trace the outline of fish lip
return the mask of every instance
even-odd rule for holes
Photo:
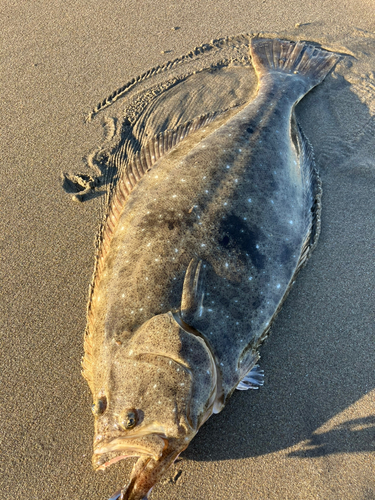
[[[97,443],[94,449],[92,461],[95,470],[103,470],[116,462],[126,458],[143,456],[158,460],[168,445],[168,438],[163,434],[154,433],[141,437],[146,438],[142,440],[133,436],[123,436],[110,439],[104,439]]]
[[[119,441],[120,442],[124,442],[128,443],[131,441],[138,441],[142,438],[159,438],[163,440],[168,440],[167,436],[161,432],[145,432],[141,433],[126,435],[116,435],[112,437],[106,437],[106,436],[94,443],[94,453],[100,453],[96,450],[101,447],[113,445],[117,445]]]

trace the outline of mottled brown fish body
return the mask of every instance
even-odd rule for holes
[[[146,151],[153,165],[127,193],[120,182],[108,216],[107,239],[89,307],[89,327],[86,340],[85,373],[97,403],[95,467],[111,463],[121,455],[148,456],[146,469],[133,471],[131,484],[121,497],[136,500],[144,497],[159,476],[180,451],[186,447],[204,421],[214,412],[220,411],[231,393],[254,366],[258,358],[257,349],[286,295],[296,274],[308,256],[318,231],[320,184],[315,172],[311,149],[295,122],[293,107],[314,86],[320,82],[337,60],[336,56],[302,44],[254,39],[252,43],[253,62],[259,78],[258,93],[254,100],[237,112],[228,114],[206,123],[183,139],[165,155],[161,155],[163,137]],[[135,427],[125,428],[123,416],[137,414]],[[166,446],[154,445],[155,436],[160,436]],[[123,177],[131,182],[131,168]]]

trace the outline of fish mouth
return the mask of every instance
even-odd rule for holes
[[[148,457],[157,460],[161,457],[164,451],[168,445],[168,441],[165,435],[155,434],[138,437],[119,437],[109,440],[104,440],[96,444],[92,460],[92,463],[95,470],[102,470],[119,461],[129,457]]]
[[[153,487],[169,468],[178,456],[188,445],[196,433],[194,431],[191,435],[180,438],[168,438],[163,434],[152,433],[152,434],[136,436],[119,436],[101,439],[95,446],[93,457],[93,466],[95,470],[102,470],[119,461],[129,457],[139,457],[133,468],[130,480],[126,486],[119,492],[112,496],[111,500],[146,500]]]
[[[133,468],[129,482],[122,490],[118,497],[114,496],[115,500],[147,500],[150,493],[153,487],[166,472],[178,456],[188,445],[192,437],[186,439],[173,439],[169,440],[161,456],[156,461],[154,457],[148,456],[141,456],[135,464]]]

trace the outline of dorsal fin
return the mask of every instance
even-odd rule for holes
[[[173,129],[164,131],[151,139],[138,151],[137,151],[123,170],[119,172],[117,183],[109,199],[107,214],[105,220],[101,239],[99,252],[104,258],[113,233],[128,197],[130,193],[147,172],[154,166],[157,161],[168,153],[171,149],[177,145],[192,132],[196,131],[216,118],[217,113],[200,116]]]
[[[91,334],[94,320],[94,316],[91,305],[96,285],[100,279],[106,256],[116,227],[129,195],[137,184],[155,164],[159,160],[191,133],[201,128],[215,119],[219,113],[202,115],[175,128],[158,134],[145,144],[130,160],[126,167],[120,171],[116,185],[109,195],[108,208],[97,239],[97,252],[95,266],[90,292],[87,315],[87,325],[84,344],[85,354],[82,363],[83,370],[82,374],[89,384],[92,379],[91,360],[91,351],[92,339]]]
[[[309,256],[315,248],[320,234],[321,226],[321,207],[322,187],[322,183],[316,168],[314,153],[311,143],[304,133],[302,127],[298,123],[298,129],[300,136],[300,147],[303,158],[302,163],[307,166],[308,170],[306,174],[312,189],[309,195],[311,195],[313,201],[313,205],[311,208],[312,217],[310,233],[309,250]]]

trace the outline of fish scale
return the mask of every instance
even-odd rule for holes
[[[319,232],[321,190],[310,145],[295,121],[294,106],[307,92],[321,81],[337,61],[337,56],[304,44],[273,40],[252,39],[250,52],[259,80],[258,93],[252,102],[218,116],[203,116],[151,139],[121,173],[112,195],[102,236],[88,312],[88,326],[85,339],[84,375],[93,391],[95,420],[94,467],[103,468],[127,456],[140,456],[127,487],[120,494],[122,500],[139,500],[146,497],[155,483],[188,444],[208,418],[221,410],[236,387],[243,389],[261,385],[261,374],[255,365],[259,357],[258,350],[299,271],[316,243]]]

